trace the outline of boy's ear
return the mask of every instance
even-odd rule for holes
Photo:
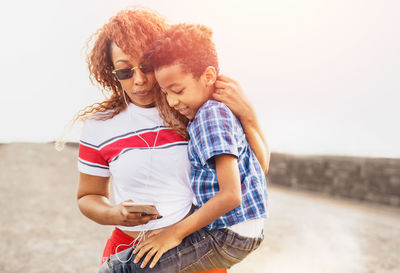
[[[202,75],[202,77],[204,81],[207,86],[213,86],[217,78],[217,73],[215,67],[211,66],[208,66],[204,71]]]

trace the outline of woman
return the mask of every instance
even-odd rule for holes
[[[107,243],[103,255],[103,260],[109,256],[125,249],[143,239],[146,231],[157,230],[177,222],[191,212],[193,196],[189,183],[190,165],[187,156],[187,133],[184,126],[179,127],[174,131],[165,126],[163,120],[171,120],[170,115],[174,116],[178,124],[186,124],[185,118],[174,112],[158,112],[156,105],[156,95],[159,91],[153,72],[142,60],[142,54],[149,48],[152,41],[168,27],[163,18],[152,11],[141,9],[121,11],[92,36],[93,45],[88,55],[89,70],[92,80],[97,82],[104,91],[108,93],[108,97],[104,102],[90,106],[78,115],[78,119],[86,119],[80,145],[78,166],[80,173],[79,186],[77,195],[79,208],[85,216],[100,224],[117,226]],[[228,105],[241,120],[249,142],[265,171],[268,165],[268,156],[265,142],[261,133],[253,110],[243,95],[237,83],[226,77],[221,77],[216,86],[219,92],[215,97]],[[153,203],[160,214],[146,215],[130,212],[124,201],[132,200],[137,203]],[[110,177],[112,177],[113,191],[116,205],[110,204]]]

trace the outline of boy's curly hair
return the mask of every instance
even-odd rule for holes
[[[214,66],[218,74],[219,68],[217,55],[214,43],[212,41],[212,30],[204,25],[184,24],[173,25],[154,41],[150,49],[144,54],[143,59],[152,65],[155,71],[161,67],[179,63],[183,71],[191,74],[198,80],[208,66]],[[188,119],[168,105],[166,98],[161,92],[156,92],[156,104],[163,119],[170,127],[179,132],[182,125],[187,125]]]
[[[176,24],[178,25],[173,25],[154,41],[151,47],[144,55],[144,59],[152,65],[155,71],[159,68],[177,63],[181,65],[183,72],[191,73],[196,79],[200,78],[205,69],[209,66],[214,66],[217,71],[219,71],[217,53],[212,38],[212,30],[204,25],[192,24]]]

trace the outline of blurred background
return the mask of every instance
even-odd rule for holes
[[[1,101],[2,132],[0,136],[0,142],[27,141],[53,141],[79,109],[102,99],[101,93],[89,83],[85,55],[85,44],[91,34],[99,28],[121,9],[133,4],[138,4],[155,9],[173,23],[187,22],[205,24],[213,29],[221,66],[221,72],[239,81],[257,109],[266,135],[273,151],[300,154],[324,154],[390,157],[400,157],[400,128],[399,123],[400,75],[400,20],[398,16],[400,5],[398,1],[353,0],[257,1],[177,1],[147,1],[59,1],[39,0],[10,2],[2,5],[0,20],[2,39],[0,55],[2,62],[0,69],[3,97]],[[79,141],[79,129],[66,136],[71,141]]]
[[[157,0],[129,1],[115,0],[61,1],[39,0],[2,3],[0,13],[0,29],[2,35],[0,77],[2,84],[0,106],[0,204],[5,209],[2,214],[0,251],[7,256],[0,263],[0,272],[48,272],[55,269],[60,272],[96,271],[103,245],[111,229],[93,223],[79,213],[75,199],[77,180],[76,158],[78,146],[71,144],[61,153],[55,151],[51,143],[61,134],[76,112],[86,106],[103,100],[101,92],[90,83],[85,58],[85,44],[91,35],[121,9],[137,4],[154,9],[165,16],[170,23],[199,23],[212,27],[220,62],[221,72],[239,81],[255,107],[272,152],[270,172],[268,176],[271,194],[271,217],[265,225],[266,238],[261,249],[229,272],[387,272],[400,272],[400,125],[400,30],[400,1],[390,0],[292,0],[270,1],[205,0],[199,1]],[[79,142],[80,124],[67,131],[65,139],[72,143]]]

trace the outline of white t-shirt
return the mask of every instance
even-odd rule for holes
[[[130,227],[118,226],[122,230],[137,231],[161,228],[175,223],[183,218],[190,210],[194,196],[190,187],[190,164],[187,153],[187,141],[182,137],[172,130],[164,126],[156,108],[142,108],[130,103],[127,109],[110,119],[104,121],[100,120],[89,119],[85,122],[80,142],[78,166],[79,171],[86,174],[105,177],[111,177],[116,204],[129,199],[137,203],[153,203],[163,218],[151,221],[145,225]]]

